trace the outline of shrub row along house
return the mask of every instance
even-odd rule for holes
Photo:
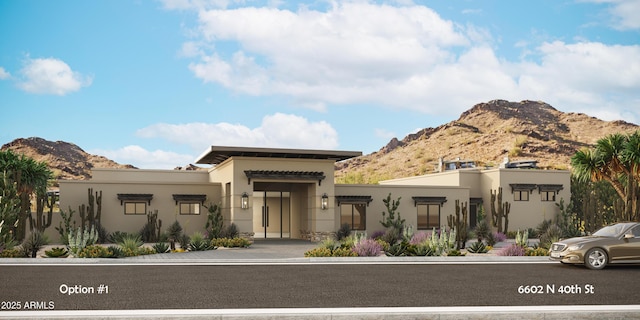
[[[512,164],[493,169],[478,168],[467,162],[462,166],[447,164],[439,173],[407,178],[383,181],[376,185],[351,185],[334,183],[334,162],[360,156],[361,152],[344,151],[230,147],[212,146],[197,159],[197,163],[213,165],[211,169],[204,171],[118,169],[94,169],[92,179],[84,181],[60,181],[60,209],[76,209],[87,202],[87,189],[101,194],[101,223],[108,231],[137,232],[146,224],[148,213],[157,211],[159,220],[164,221],[164,228],[177,220],[188,234],[198,231],[203,232],[207,217],[207,207],[212,204],[221,205],[225,226],[234,223],[242,236],[250,238],[282,238],[320,240],[330,236],[345,222],[354,230],[372,232],[383,229],[380,222],[386,209],[383,200],[391,194],[393,199],[401,198],[398,210],[405,221],[416,229],[429,230],[447,225],[447,216],[455,214],[457,203],[466,208],[468,227],[474,227],[480,206],[484,207],[487,215],[491,218],[492,193],[501,200],[500,206],[497,199],[493,201],[496,208],[502,208],[508,215],[504,222],[512,230],[534,227],[545,219],[551,219],[557,211],[556,201],[570,198],[570,171],[527,169]]]

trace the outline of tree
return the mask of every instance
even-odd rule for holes
[[[9,182],[15,184],[16,194],[20,202],[20,207],[15,228],[15,236],[16,240],[23,240],[26,234],[26,225],[28,217],[31,221],[31,200],[33,195],[46,195],[48,183],[53,175],[45,162],[38,162],[31,158],[24,155],[18,155],[10,150],[0,151],[0,171],[2,171]],[[29,227],[33,228],[32,223]]]
[[[581,182],[607,181],[612,186],[624,203],[618,220],[637,221],[639,217],[638,212],[638,206],[640,174],[640,131],[628,135],[612,134],[597,141],[595,148],[579,150],[571,159],[574,175]]]

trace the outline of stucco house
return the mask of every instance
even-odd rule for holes
[[[391,194],[393,199],[401,198],[399,211],[407,223],[418,229],[430,229],[446,225],[448,215],[454,214],[456,200],[469,205],[469,225],[474,225],[478,208],[482,204],[489,205],[491,190],[503,189],[503,200],[511,203],[510,230],[534,227],[544,219],[549,219],[557,212],[556,201],[570,198],[570,171],[509,168],[487,169],[469,165],[422,176],[383,181],[376,185],[354,185],[334,184],[334,162],[360,156],[362,152],[346,151],[230,147],[212,146],[197,159],[196,163],[213,165],[208,171],[117,169],[94,169],[92,179],[85,181],[60,181],[60,207],[76,209],[87,201],[87,190],[102,191],[102,225],[109,231],[137,232],[145,225],[147,212],[157,210],[165,228],[175,220],[179,221],[187,234],[204,230],[208,204],[220,204],[226,225],[234,222],[243,236],[257,239],[266,238],[282,238],[320,240],[329,236],[345,222],[354,230],[371,232],[382,229],[380,222],[385,207],[382,200]]]

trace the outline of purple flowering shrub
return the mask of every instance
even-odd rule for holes
[[[511,245],[503,248],[497,252],[497,255],[502,256],[525,256],[525,248],[522,247],[515,244]]]
[[[423,243],[427,240],[431,238],[431,237],[430,233],[429,233],[421,231],[414,234],[411,239],[410,242],[411,245],[417,245]]]
[[[507,238],[507,237],[504,233],[500,232],[495,232],[494,235],[494,239],[496,242],[496,243],[505,241]]]
[[[359,256],[369,257],[374,256],[379,256],[383,249],[380,243],[374,240],[375,239],[364,239],[358,242],[353,246],[352,250]]]
[[[370,236],[371,239],[378,239],[382,237],[387,232],[384,230],[379,230],[372,232]]]

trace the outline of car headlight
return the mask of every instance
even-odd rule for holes
[[[568,247],[568,250],[571,251],[576,251],[580,249],[585,245],[581,244],[578,244],[580,245],[572,245]]]

